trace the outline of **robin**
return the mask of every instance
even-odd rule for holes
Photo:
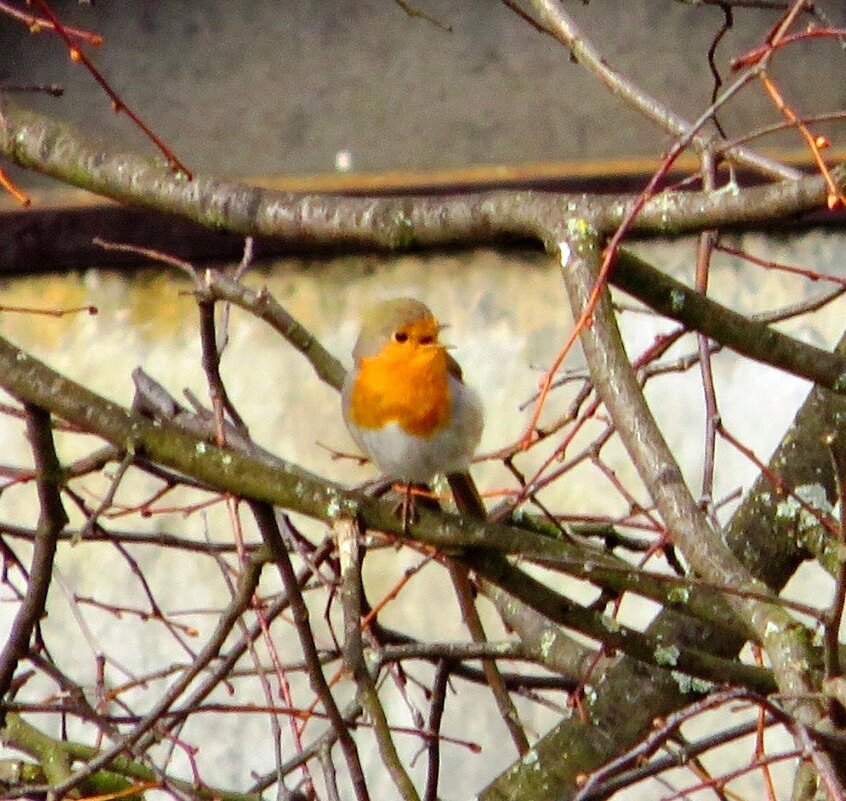
[[[463,382],[461,368],[438,337],[442,327],[426,305],[414,299],[401,298],[380,302],[365,313],[360,334],[353,350],[354,368],[347,374],[342,391],[342,405],[345,422],[356,444],[388,479],[409,485],[428,482],[437,474],[465,474],[481,436],[484,420],[478,394]]]

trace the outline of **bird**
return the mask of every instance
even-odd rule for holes
[[[478,393],[464,382],[461,369],[439,337],[443,327],[424,303],[411,297],[383,300],[365,311],[353,353],[354,367],[347,373],[342,389],[342,410],[346,425],[355,443],[387,479],[409,486],[428,483],[438,474],[446,474],[453,486],[453,477],[465,475],[481,438],[483,427],[483,407]]]

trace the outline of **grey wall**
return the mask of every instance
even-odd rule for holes
[[[351,0],[230,3],[225,0],[100,0],[92,7],[72,2],[54,3],[65,19],[103,34],[106,43],[90,55],[121,95],[197,171],[244,175],[332,171],[337,150],[350,150],[358,170],[450,167],[474,163],[544,161],[661,153],[664,137],[595,83],[552,38],[539,34],[499,2],[420,0],[413,5],[453,28],[449,33],[423,20],[408,18],[392,0]],[[723,19],[719,9],[665,0],[595,0],[588,5],[572,1],[564,4],[611,62],[679,112],[694,118],[707,105],[713,85],[705,54]],[[0,81],[60,83],[67,90],[64,99],[31,101],[103,137],[119,139],[134,148],[149,147],[127,119],[113,114],[105,97],[82,67],[70,63],[65,49],[54,35],[31,35],[24,28],[0,16]],[[846,82],[836,79],[846,62],[838,42],[820,42],[777,56],[773,64],[787,96],[803,110],[835,110],[846,105]],[[729,58],[761,41],[775,18],[771,11],[736,10],[735,27],[717,48],[717,61],[726,76]],[[730,136],[776,115],[755,86],[723,118]],[[846,23],[846,6],[839,0],[817,2],[834,23]],[[797,135],[780,141],[799,147]]]

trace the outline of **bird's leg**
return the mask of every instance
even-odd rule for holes
[[[373,478],[356,486],[357,491],[370,495],[375,498],[381,498],[394,488],[394,482],[384,477]]]
[[[413,489],[413,485],[409,482],[405,487],[405,491],[402,503],[402,512],[403,536],[407,539],[410,525],[414,522],[414,498],[412,493]]]
[[[401,497],[394,509],[394,515],[402,519],[402,536],[408,538],[410,527],[418,518],[417,509],[422,508],[439,509],[439,503],[433,499],[426,484],[409,482],[405,483],[383,481],[371,487],[370,494],[374,497],[381,497],[392,489],[401,493]]]
[[[367,492],[375,498],[382,497],[392,490],[401,491],[401,498],[394,507],[393,514],[402,520],[402,534],[404,538],[408,537],[410,526],[415,522],[416,518],[414,491],[415,487],[414,483],[405,483],[401,484],[384,479],[368,482]]]

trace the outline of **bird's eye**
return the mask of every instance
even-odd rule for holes
[[[422,345],[429,345],[433,344],[435,340],[434,336],[430,335],[425,335],[419,339]]]
[[[393,337],[394,341],[398,343],[405,343],[408,339],[408,333],[401,331],[395,331]]]

